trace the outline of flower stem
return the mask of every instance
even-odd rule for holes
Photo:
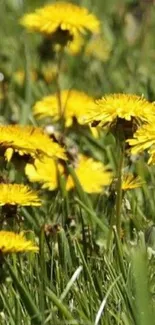
[[[117,179],[116,196],[116,227],[118,235],[120,238],[121,230],[121,218],[122,200],[122,173],[124,161],[124,143],[122,146],[122,143],[119,143],[119,158]]]
[[[22,108],[20,120],[20,123],[24,125],[28,123],[30,113],[32,94],[31,78],[30,74],[31,68],[31,59],[29,50],[27,40],[24,45],[25,64],[25,103]]]
[[[56,79],[57,95],[58,103],[59,115],[61,119],[63,115],[63,110],[61,96],[61,88],[60,81],[61,69],[62,65],[63,53],[63,49],[60,49],[62,50],[58,53],[57,54],[57,74]]]

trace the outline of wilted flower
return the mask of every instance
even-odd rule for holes
[[[129,173],[125,174],[123,176],[122,186],[122,190],[126,191],[129,190],[130,190],[141,187],[144,183],[145,185],[145,182],[141,180],[142,179],[138,176],[135,177],[133,174]]]

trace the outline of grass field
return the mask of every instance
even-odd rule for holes
[[[21,18],[27,13],[33,13],[35,9],[58,1],[32,0],[0,0],[0,179],[0,325],[116,325],[155,325],[155,146],[155,114],[154,110],[155,90],[155,1],[137,0],[73,0],[72,4],[87,8],[100,24],[99,31],[89,27],[91,16],[83,18],[82,14],[63,9],[63,14],[58,10],[56,14],[51,13],[50,19],[57,20],[63,15],[62,23],[52,33],[48,24],[49,9],[45,20],[42,24],[45,32],[34,31],[30,32],[21,24]],[[19,241],[7,236],[7,231],[21,234]],[[9,186],[15,183],[22,184],[9,190]],[[38,21],[33,17],[29,22],[37,25]],[[70,19],[77,31],[71,30]],[[22,243],[22,238],[28,241],[27,245]],[[102,102],[95,101],[105,96]],[[109,94],[121,94],[113,97]],[[87,32],[82,35],[83,28]]]

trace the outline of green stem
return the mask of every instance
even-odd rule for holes
[[[42,316],[42,320],[44,324],[45,318],[45,288],[46,288],[45,284],[46,272],[46,268],[44,252],[44,246],[45,242],[44,231],[43,226],[40,233],[39,243],[40,249],[40,311]]]
[[[112,242],[111,238],[112,240],[113,227],[115,223],[115,213],[114,208],[113,206],[111,215],[110,226],[109,231],[107,239],[107,244],[106,248],[107,252],[109,252],[110,254],[111,250],[111,246]]]
[[[56,81],[57,93],[58,105],[60,120],[63,116],[63,109],[61,97],[61,91],[60,78],[61,70],[63,55],[63,48],[57,55],[57,72]]]
[[[31,83],[31,78],[30,74],[31,70],[31,60],[29,51],[27,41],[24,46],[25,65],[25,103],[22,108],[20,122],[24,125],[28,123],[28,121],[31,109],[31,90],[32,92]]]
[[[119,238],[121,234],[121,218],[122,200],[122,173],[124,161],[124,145],[121,144],[123,143],[119,143],[119,158],[117,179],[116,196],[116,227]]]

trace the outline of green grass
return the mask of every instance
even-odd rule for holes
[[[67,165],[68,172],[72,175],[76,184],[76,190],[66,193],[64,179],[60,177],[60,190],[51,192],[40,189],[39,185],[34,185],[40,192],[44,204],[38,208],[22,208],[18,211],[23,220],[14,224],[13,230],[26,230],[27,237],[35,240],[39,247],[39,254],[25,254],[8,256],[2,259],[0,267],[0,325],[57,325],[61,324],[72,325],[155,325],[155,244],[154,233],[155,213],[155,173],[154,166],[148,166],[144,154],[134,161],[126,158],[125,162],[129,170],[141,176],[147,182],[139,189],[126,192],[121,201],[121,219],[124,235],[121,240],[118,236],[114,221],[115,213],[115,196],[111,188],[103,193],[90,195],[85,193],[71,165]],[[154,36],[155,28],[155,7],[146,1],[85,0],[72,2],[86,6],[98,16],[103,23],[103,31],[112,48],[110,56],[106,63],[93,58],[86,57],[82,54],[76,57],[72,57],[66,54],[64,58],[64,69],[60,77],[60,83],[61,89],[73,87],[82,90],[95,97],[99,97],[107,93],[123,92],[128,93],[142,94],[151,101],[155,101],[155,40]],[[0,75],[3,79],[0,83],[0,88],[3,98],[0,102],[0,123],[17,123],[38,125],[38,121],[33,118],[31,107],[36,101],[46,95],[56,91],[56,82],[47,83],[40,76],[34,83],[30,77],[31,70],[35,69],[38,75],[43,64],[37,52],[37,48],[40,43],[40,36],[26,33],[18,23],[19,19],[24,13],[51,1],[32,1],[6,0],[0,2],[0,18],[1,24],[0,37],[1,41],[0,50]],[[118,168],[118,158],[114,136],[102,133],[100,139],[95,139],[86,128],[78,128],[67,131],[67,139],[82,152],[96,159],[108,164],[116,176]],[[14,167],[13,163],[6,164],[0,163],[0,175],[11,181],[28,182],[21,169]],[[25,79],[23,84],[17,84],[14,73],[19,70],[25,70]],[[50,226],[50,233],[45,232],[45,227]]]

